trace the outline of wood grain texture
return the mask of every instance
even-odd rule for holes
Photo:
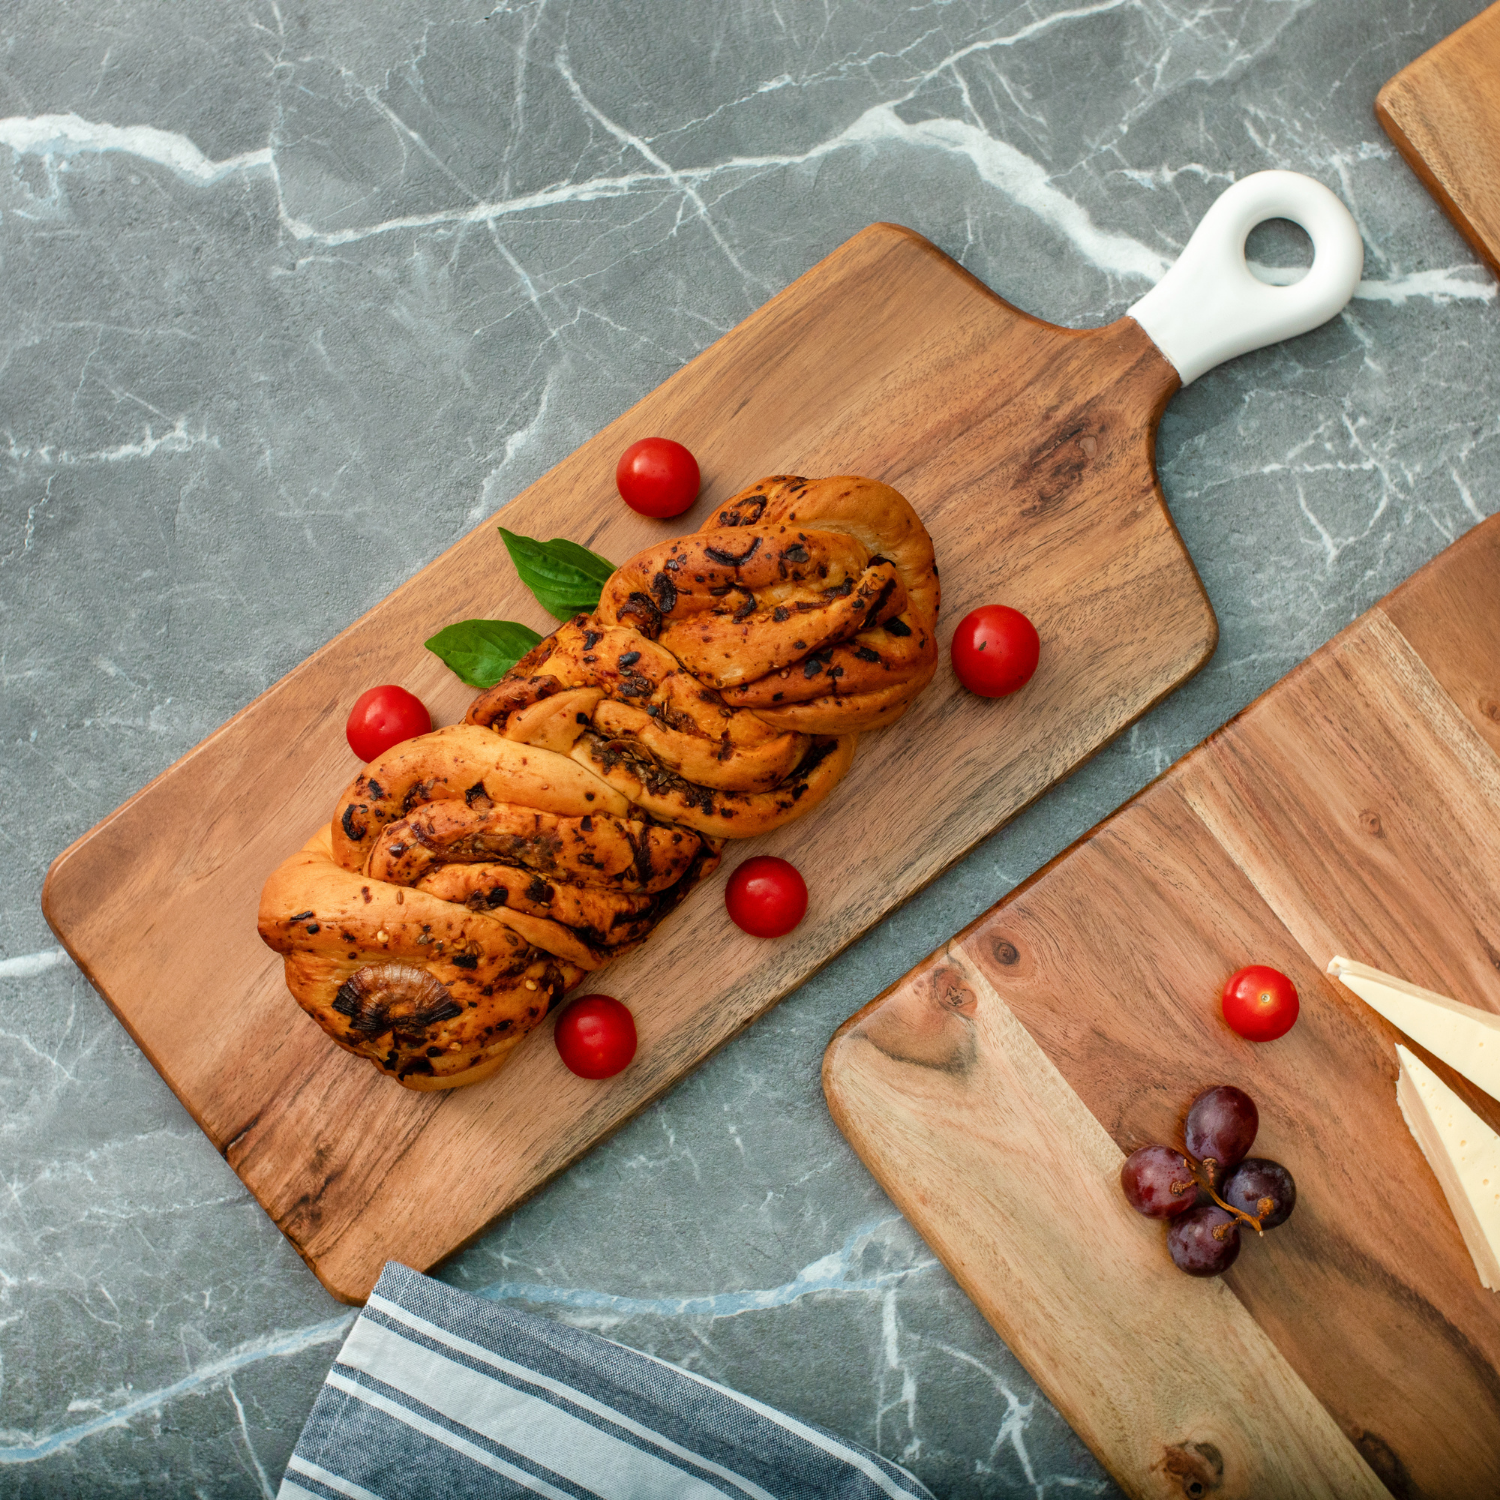
[[[777,836],[731,845],[723,868],[638,950],[595,982],[632,1005],[641,1036],[638,1060],[614,1081],[588,1084],[563,1070],[544,1026],[493,1080],[443,1095],[404,1091],[333,1046],[283,989],[279,961],[255,937],[255,905],[264,876],[326,819],[354,768],[342,736],[352,685],[401,681],[431,705],[437,723],[459,720],[471,695],[420,644],[444,623],[474,615],[550,624],[518,583],[488,521],[293,672],[58,858],[43,899],[53,928],[197,1120],[326,1285],[345,1300],[363,1300],[387,1257],[429,1268],[613,1130],[988,833],[1106,743],[1207,659],[1217,638],[1213,615],[1163,503],[1153,464],[1155,425],[1178,377],[1133,321],[1081,334],[1050,327],[1015,311],[916,234],[886,224],[859,234],[572,455],[504,509],[506,527],[545,538],[565,534],[619,561],[670,531],[625,509],[612,490],[617,453],[641,434],[667,432],[693,448],[708,480],[682,530],[745,483],[772,472],[863,473],[896,485],[913,503],[934,536],[944,588],[940,675],[896,728],[864,737],[854,770],[824,805]],[[993,704],[961,692],[946,663],[952,625],[978,603],[999,598],[1027,611],[1043,636],[1043,664],[1024,695]],[[793,851],[814,895],[809,917],[794,936],[772,945],[742,935],[723,917],[722,880],[747,853]]]
[[[1122,1152],[1154,1140],[1178,1142],[1186,1105],[1201,1088],[1225,1081],[1246,1088],[1261,1106],[1257,1152],[1285,1162],[1299,1182],[1298,1210],[1286,1225],[1245,1248],[1224,1283],[1396,1496],[1500,1495],[1500,1300],[1482,1288],[1439,1187],[1398,1113],[1394,1028],[1322,972],[1338,950],[1500,1014],[1500,758],[1488,741],[1475,687],[1496,664],[1483,650],[1500,626],[1500,517],[1483,523],[839,1032],[824,1062],[829,1105],[861,1155],[941,1255],[971,1234],[1030,1245],[1078,1224],[1073,1202],[1039,1193],[1037,1163],[1020,1170],[969,1143],[987,1115],[958,1100],[927,1166],[912,1159],[906,1117],[927,1115],[934,1028],[933,966],[962,963],[981,975]],[[1103,1397],[1089,1369],[1053,1368],[1054,1344],[1075,1334],[1030,1315],[1003,1279],[964,1284],[1019,1353],[1081,1434],[1095,1430]],[[1298,1025],[1276,1044],[1249,1044],[1223,1025],[1216,1000],[1229,973],[1252,961],[1289,973],[1303,998]],[[1131,1370],[1144,1387],[1199,1379],[1202,1352],[1167,1328],[1150,1338],[1101,1333],[1097,1363]],[[1095,1451],[1133,1493],[1160,1493],[1139,1451],[1100,1444]],[[1494,1125],[1500,1106],[1422,1053]],[[1127,1273],[1100,1293],[1135,1314],[1136,1280]],[[891,1054],[877,1090],[857,1030]],[[1163,1451],[1185,1430],[1165,1420],[1152,1431]],[[1303,1493],[1237,1477],[1245,1493]],[[1072,1145],[1052,1157],[1050,1172],[1072,1171]],[[1136,1223],[1115,1186],[1109,1215]],[[1147,1226],[1155,1255],[1167,1263],[1161,1228]],[[1447,681],[1469,695],[1469,712],[1442,685]],[[941,1168],[944,1151],[965,1170]]]
[[[1424,54],[1388,82],[1377,95],[1376,115],[1413,170],[1491,267],[1500,275],[1500,5],[1493,5]]]
[[[1087,1392],[1087,1399],[1062,1405],[1065,1416],[1131,1496],[1179,1498],[1188,1495],[1331,1497],[1384,1496],[1384,1490],[1338,1427],[1224,1283],[1185,1279],[1165,1256],[1161,1227],[1123,1209],[1118,1179],[1124,1153],[988,980],[976,946],[957,942],[838,1033],[825,1065],[835,1116],[892,1196],[1027,1367],[1048,1391]],[[1065,1188],[1061,1214],[1028,1210]],[[1152,1358],[1131,1358],[1135,1348],[1151,1349]]]
[[[1500,1012],[1500,757],[1458,710],[1403,635],[1377,607],[1211,740],[1175,776],[1184,796],[1319,968],[1338,953]],[[1500,612],[1499,572],[1489,610]]]
[[[1470,534],[1471,540],[1440,570],[1424,568],[1383,600],[1380,608],[1407,640],[1456,707],[1482,735],[1493,750],[1500,754],[1500,614],[1492,606],[1500,580],[1500,532],[1482,526]]]

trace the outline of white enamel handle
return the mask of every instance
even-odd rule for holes
[[[1262,171],[1233,184],[1211,205],[1181,255],[1159,283],[1129,310],[1187,384],[1216,365],[1235,356],[1311,330],[1340,312],[1356,291],[1364,267],[1361,236],[1347,208],[1329,189],[1307,176],[1287,171]],[[1274,217],[1300,224],[1312,241],[1315,257],[1304,278],[1288,286],[1271,286],[1255,277],[1246,264],[1245,243],[1252,228]]]

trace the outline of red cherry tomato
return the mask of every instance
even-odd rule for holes
[[[959,623],[950,650],[955,671],[965,688],[979,695],[993,698],[1012,694],[1028,683],[1037,666],[1040,648],[1039,637],[1030,620],[1019,611],[1004,605],[985,605],[973,611]]]
[[[565,1008],[556,1022],[554,1037],[562,1062],[576,1075],[590,1079],[605,1079],[620,1072],[632,1061],[637,1049],[637,1034],[631,1011],[618,1000],[601,994],[580,997]]]
[[[1226,1022],[1240,1036],[1253,1041],[1267,1041],[1277,1039],[1288,1032],[1297,1020],[1300,1007],[1298,994],[1291,980],[1281,972],[1265,965],[1253,965],[1241,969],[1231,976],[1223,991],[1222,1009]]]
[[[729,879],[726,889],[726,907],[731,918],[742,930],[759,937],[779,937],[788,934],[800,923],[807,910],[808,892],[800,873],[786,860],[771,856],[755,856],[739,865]]]
[[[660,436],[639,440],[626,449],[617,466],[616,481],[619,493],[629,507],[641,514],[656,518],[676,517],[688,509],[698,496],[701,484],[699,466],[692,453],[680,443]]]
[[[346,736],[351,749],[361,761],[369,763],[395,745],[432,729],[431,715],[419,699],[399,685],[385,685],[367,690],[355,702],[346,726]]]

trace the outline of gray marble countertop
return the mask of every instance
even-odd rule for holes
[[[812,263],[875,218],[914,226],[1022,309],[1077,327],[1112,320],[1150,285],[1225,184],[1265,166],[1310,172],[1346,199],[1366,240],[1366,280],[1347,312],[1320,331],[1219,368],[1173,399],[1159,433],[1161,479],[1223,627],[1218,653],[1200,676],[443,1271],[444,1277],[655,1352],[879,1448],[951,1497],[1113,1493],[1093,1459],[875,1186],[830,1122],[818,1084],[821,1052],[837,1023],[1120,803],[1499,502],[1497,286],[1391,148],[1371,114],[1379,84],[1482,7],[1474,0],[1042,0],[1016,5],[963,0],[633,0],[629,3],[295,0],[13,0],[0,19],[0,835],[6,856],[0,976],[0,1494],[269,1496],[351,1315],[317,1284],[50,936],[37,904],[45,869],[60,850],[353,618]],[[1269,227],[1251,247],[1268,264],[1296,259],[1297,238]]]

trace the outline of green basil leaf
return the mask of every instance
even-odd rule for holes
[[[511,621],[473,619],[450,624],[424,643],[465,683],[476,688],[492,687],[523,657],[543,639],[539,634],[525,625]]]
[[[616,569],[608,560],[571,541],[559,538],[543,543],[511,532],[500,526],[500,533],[520,578],[546,610],[560,620],[567,620],[579,613],[589,612],[597,607],[603,585]]]

